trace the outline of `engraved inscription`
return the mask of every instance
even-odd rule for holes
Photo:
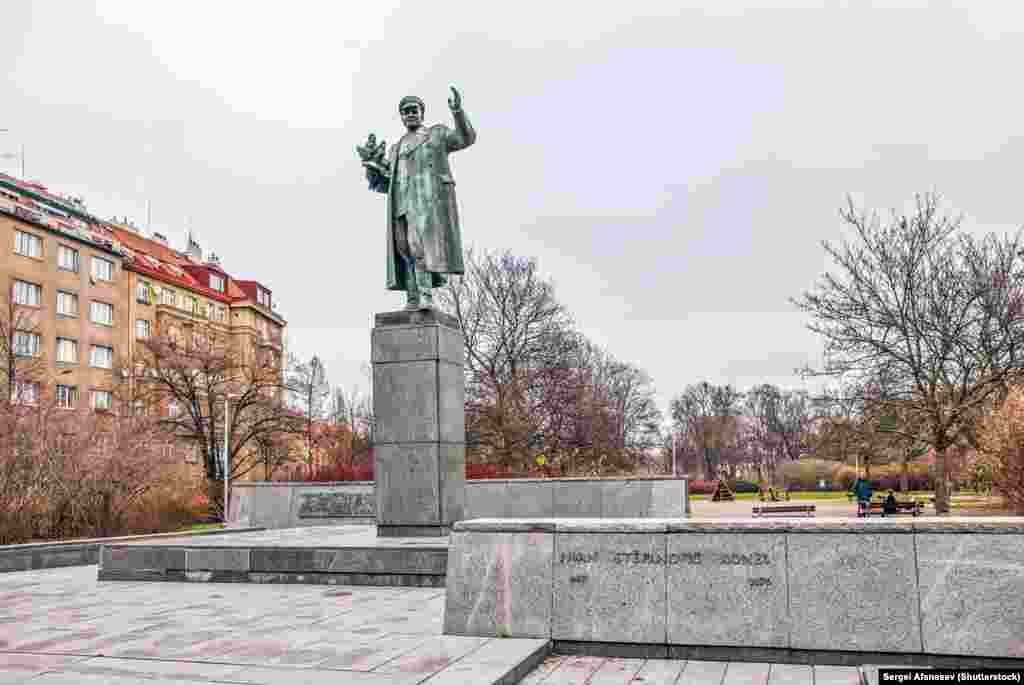
[[[758,587],[762,587],[771,586],[772,582],[771,578],[763,577],[757,577],[748,579],[748,585],[753,588]]]
[[[598,552],[595,551],[590,553],[578,552],[564,552],[560,554],[559,563],[563,565],[568,564],[578,564],[595,563],[598,559]]]
[[[575,575],[570,577],[570,583],[577,584],[585,583],[589,577],[586,575]]]
[[[665,554],[633,550],[620,552],[605,553],[604,561],[620,565],[700,565],[706,563],[721,565],[756,567],[771,565],[771,556],[764,552],[742,553],[705,553],[700,551]],[[561,552],[559,559],[559,564],[585,564],[596,563],[602,560],[599,551],[587,552]]]
[[[677,565],[681,564],[694,565],[701,565],[703,557],[701,552],[685,552],[683,553],[670,553],[668,561],[669,565]]]
[[[320,518],[375,517],[375,496],[371,493],[335,492],[300,492],[301,501],[298,513],[300,519]]]
[[[766,565],[770,563],[770,559],[768,555],[764,553],[757,552],[752,554],[746,554],[736,553],[719,555],[719,563],[723,565],[733,565],[756,566]]]

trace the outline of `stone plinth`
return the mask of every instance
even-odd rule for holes
[[[1024,518],[944,519],[771,520],[504,518],[465,520],[454,525],[448,566],[445,632],[473,636],[548,637],[555,642],[555,650],[576,650],[587,643],[616,646],[617,655],[658,654],[699,659],[730,649],[742,650],[745,659],[796,662],[823,657],[835,664],[858,658],[923,663],[955,657],[960,665],[980,665],[970,659],[998,659],[997,665],[1018,665],[1024,652]],[[631,499],[621,496],[616,507]]]
[[[463,343],[457,320],[434,310],[392,312],[377,314],[372,339],[375,426],[374,439],[376,491],[376,516],[379,537],[446,536],[452,523],[462,518],[465,505],[465,445]]]

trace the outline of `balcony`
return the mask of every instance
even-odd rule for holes
[[[164,313],[171,314],[182,319],[200,321],[210,321],[209,311],[201,307],[194,310],[190,308],[186,309],[174,305],[163,303],[157,303],[156,308],[157,314]]]

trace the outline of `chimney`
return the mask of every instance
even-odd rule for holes
[[[165,246],[168,246],[168,240],[166,236],[162,234],[157,232],[152,232],[152,238],[153,240],[162,244]]]

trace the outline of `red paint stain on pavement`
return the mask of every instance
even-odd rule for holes
[[[421,673],[432,673],[440,670],[449,665],[450,659],[446,657],[428,656],[411,657],[400,662],[399,669],[404,672]]]

